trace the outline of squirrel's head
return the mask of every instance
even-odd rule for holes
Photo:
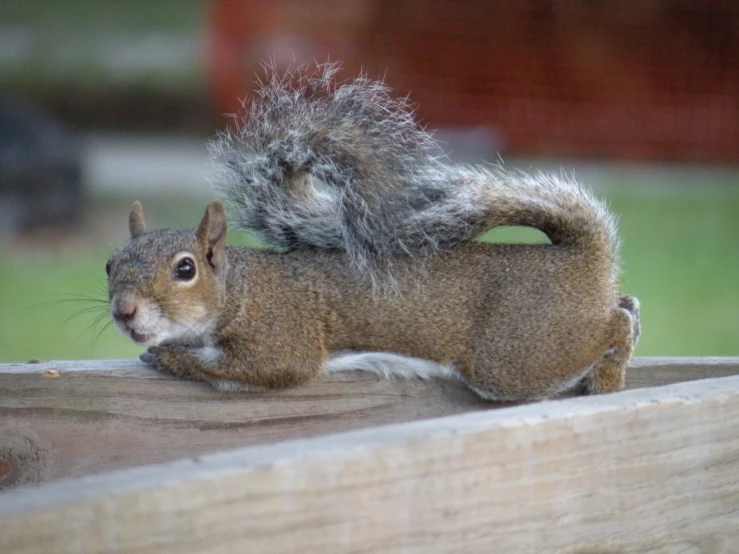
[[[111,313],[118,328],[136,342],[145,345],[155,345],[165,341],[187,344],[207,342],[224,299],[227,261],[224,245],[227,228],[224,206],[218,201],[209,205],[196,231],[173,229],[146,232],[141,203],[135,202],[129,217],[130,241],[113,253],[106,265]]]

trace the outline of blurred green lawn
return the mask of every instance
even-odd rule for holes
[[[739,355],[739,187],[726,187],[644,191],[620,187],[607,190],[605,195],[621,222],[624,291],[641,299],[643,335],[637,351],[637,355]],[[0,257],[0,361],[21,361],[31,359],[58,359],[132,357],[142,351],[111,327],[95,336],[108,321],[107,305],[84,302],[81,297],[106,298],[104,268],[108,253],[125,238],[126,206],[111,208],[120,216],[120,234],[54,252],[31,250],[20,254],[15,250]],[[194,227],[205,205],[199,201],[183,202],[173,209],[170,201],[147,201],[147,218],[153,226],[177,224]],[[538,241],[542,235],[526,229],[498,229],[487,235],[486,239],[505,241]],[[101,324],[93,325],[96,315],[101,315]],[[245,241],[236,232],[231,239]]]

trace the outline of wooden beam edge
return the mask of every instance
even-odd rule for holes
[[[518,428],[530,428],[533,424],[558,422],[571,425],[584,418],[601,418],[606,426],[609,414],[626,410],[652,411],[668,405],[675,407],[704,403],[738,403],[739,399],[739,375],[669,385],[647,389],[628,390],[607,395],[578,397],[517,406],[498,410],[483,411],[329,435],[311,439],[293,440],[270,445],[250,447],[176,461],[49,483],[36,487],[28,486],[16,488],[0,494],[0,531],[3,527],[3,519],[28,513],[53,511],[62,507],[88,502],[115,502],[115,497],[123,497],[154,489],[158,490],[211,480],[227,475],[246,474],[267,468],[291,466],[298,473],[302,468],[325,458],[335,464],[360,459],[366,453],[393,447],[406,446],[453,437],[495,432],[505,433]]]
[[[42,374],[49,371],[70,372],[96,372],[105,373],[111,376],[123,376],[128,377],[136,375],[145,376],[161,375],[139,360],[135,359],[99,359],[95,360],[61,360],[8,363],[0,363],[0,374],[23,374],[27,375]],[[739,374],[739,357],[636,357],[632,359],[629,370],[645,371],[664,368],[679,369],[695,368],[736,370]],[[331,380],[333,376],[326,376],[325,379]],[[342,377],[338,380],[347,380]],[[346,374],[355,372],[343,372]]]
[[[42,374],[49,371],[70,372],[109,372],[132,371],[143,374],[155,372],[148,365],[137,359],[90,359],[88,360],[50,360],[46,361],[34,360],[28,362],[6,363],[0,364],[0,374],[18,374],[27,375]]]

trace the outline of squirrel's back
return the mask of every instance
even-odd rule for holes
[[[313,248],[346,250],[353,264],[379,277],[393,271],[401,259],[431,255],[467,242],[486,230],[499,225],[524,225],[542,230],[555,245],[578,248],[602,260],[606,270],[617,273],[615,221],[603,205],[569,177],[541,173],[530,175],[489,167],[448,163],[436,141],[417,123],[406,99],[394,100],[385,84],[361,77],[339,85],[335,80],[337,65],[320,65],[313,74],[275,74],[260,88],[234,132],[222,133],[211,145],[213,184],[231,207],[231,215],[239,226],[259,233],[267,243],[289,249]]]

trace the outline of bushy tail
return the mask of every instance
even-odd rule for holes
[[[491,168],[448,164],[435,140],[419,126],[406,99],[392,99],[385,84],[361,77],[340,85],[335,82],[336,65],[326,64],[310,74],[272,74],[248,106],[235,131],[220,134],[210,146],[214,185],[231,207],[231,215],[239,226],[259,233],[267,243],[290,249],[314,248],[346,250],[355,265],[378,276],[404,256],[423,256],[454,247],[498,225],[526,225],[546,232],[553,244],[580,248],[612,261],[616,253],[615,222],[603,205],[571,179],[549,174],[524,175]]]

